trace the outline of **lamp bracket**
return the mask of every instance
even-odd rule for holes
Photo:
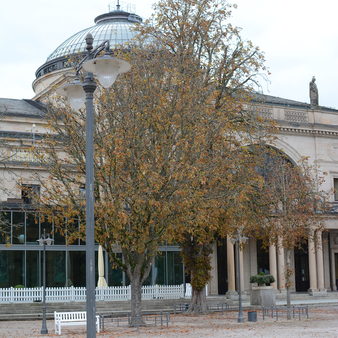
[[[82,68],[83,63],[86,61],[98,57],[96,56],[104,50],[105,50],[106,54],[110,54],[110,44],[109,40],[106,40],[104,41],[94,49],[92,51],[88,51],[88,54],[83,57],[82,59],[78,64],[75,69],[76,72],[76,76],[79,76],[79,74]]]

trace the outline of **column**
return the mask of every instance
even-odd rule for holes
[[[235,286],[235,270],[234,251],[234,246],[231,242],[229,235],[227,238],[227,266],[228,286],[228,290],[227,295],[232,295],[237,294]]]
[[[324,288],[327,290],[331,290],[331,272],[330,259],[329,240],[328,232],[324,232],[326,233],[322,233],[322,249],[323,253],[324,271]]]
[[[316,254],[317,266],[317,270],[318,290],[321,291],[327,291],[325,290],[324,281],[324,264],[323,255],[322,236],[322,231],[317,231],[316,234],[316,250],[317,248]]]
[[[218,277],[217,258],[217,244],[215,241],[212,245],[212,252],[210,256],[211,270],[211,274],[210,272],[211,277],[209,281],[208,286],[209,294],[212,295],[218,295]]]
[[[335,252],[331,249],[329,254],[331,255],[331,271],[332,271],[331,275],[331,279],[332,291],[337,291],[336,280],[335,275],[336,277],[335,260]]]
[[[310,284],[309,293],[317,291],[317,275],[316,260],[316,256],[314,240],[314,234],[312,231],[309,236],[308,243],[308,249],[309,269]]]
[[[279,236],[278,241],[278,287],[280,292],[284,292],[285,290],[285,266],[284,249],[282,245],[282,240]]]
[[[269,266],[270,274],[275,278],[275,282],[270,285],[274,288],[277,288],[277,263],[276,252],[276,248],[275,244],[271,244],[269,247]]]

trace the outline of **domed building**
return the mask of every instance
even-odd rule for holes
[[[3,164],[0,168],[0,178],[5,188],[0,191],[1,209],[1,218],[6,221],[3,229],[0,233],[0,288],[22,285],[29,287],[40,286],[42,281],[41,250],[36,244],[44,228],[53,235],[54,243],[47,251],[47,286],[85,286],[85,247],[80,240],[70,245],[66,245],[66,239],[55,232],[53,226],[37,215],[32,202],[26,192],[28,188],[38,193],[40,188],[36,175],[43,176],[47,174],[29,150],[33,144],[41,139],[46,130],[46,125],[43,101],[51,94],[55,87],[60,86],[74,75],[72,61],[85,53],[85,37],[90,32],[94,38],[94,48],[104,41],[109,40],[111,48],[120,47],[129,42],[136,34],[134,25],[143,21],[138,15],[124,11],[118,7],[114,10],[96,17],[94,25],[73,35],[58,46],[47,58],[46,62],[37,69],[33,86],[35,93],[33,100],[0,99],[0,111]],[[303,292],[309,290],[313,295],[326,293],[326,290],[336,291],[338,286],[338,218],[335,212],[338,208],[338,110],[321,106],[317,102],[305,103],[271,96],[259,95],[251,108],[263,116],[275,120],[279,127],[280,132],[273,146],[285,154],[294,164],[305,156],[327,173],[323,187],[331,194],[332,212],[325,220],[326,231],[317,235],[317,246],[310,242],[300,250],[295,250],[293,256],[293,290]],[[250,293],[251,287],[249,282],[250,276],[262,271],[272,273],[276,280],[274,286],[282,295],[285,290],[285,257],[283,248],[270,247],[266,251],[255,238],[250,238],[241,250],[240,261],[243,269],[241,286],[244,292]],[[230,240],[214,242],[212,260],[212,276],[208,289],[209,294],[234,294],[236,288],[235,281],[235,262],[233,245]],[[184,268],[181,260],[178,246],[162,246],[162,255],[158,256],[147,281],[148,284],[182,284],[185,280]],[[108,285],[126,285],[128,281],[124,273],[112,269],[105,255],[105,275]]]
[[[42,102],[55,92],[55,87],[61,86],[70,78],[74,77],[73,60],[82,58],[86,52],[85,36],[90,32],[94,39],[94,48],[109,39],[111,49],[122,47],[132,40],[137,33],[134,29],[136,24],[142,22],[142,18],[136,14],[122,10],[118,7],[114,10],[95,17],[94,25],[73,35],[58,46],[48,57],[45,63],[37,69],[33,86],[36,96],[31,100],[0,99],[0,106],[2,125],[0,136],[7,143],[1,148],[5,166],[0,168],[0,178],[6,187],[0,191],[0,216],[6,222],[2,229],[0,224],[0,288],[21,285],[32,287],[42,285],[41,248],[36,244],[44,229],[53,236],[54,241],[47,253],[47,286],[63,286],[68,285],[85,286],[85,247],[79,240],[70,245],[66,245],[67,239],[63,237],[54,230],[54,225],[43,221],[34,209],[34,201],[28,197],[27,190],[33,190],[36,194],[40,192],[39,181],[36,176],[43,177],[48,174],[39,164],[39,160],[32,155],[30,149],[35,142],[39,142],[46,131],[46,126],[44,106]],[[146,284],[182,284],[184,280],[183,266],[178,246],[162,247],[163,254],[158,258]],[[117,270],[113,270],[108,262],[108,257],[104,255],[105,276],[108,285],[121,286],[127,284],[127,278],[123,272]]]
[[[58,86],[64,82],[68,78],[74,76],[72,69],[72,60],[77,59],[86,52],[86,45],[85,38],[88,33],[91,33],[94,39],[93,47],[95,48],[105,41],[109,41],[111,49],[118,48],[125,45],[133,39],[137,33],[135,30],[135,24],[142,22],[142,18],[138,15],[121,10],[119,4],[116,10],[97,16],[94,21],[95,25],[80,31],[67,39],[54,50],[48,57],[45,63],[36,70],[36,78],[33,83],[33,89],[36,95],[33,100],[41,100],[50,93],[50,89],[54,86]]]

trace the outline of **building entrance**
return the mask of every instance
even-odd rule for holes
[[[223,239],[218,241],[217,248],[217,260],[218,282],[218,294],[222,295],[227,293],[228,289],[227,266],[227,246],[226,239]]]
[[[303,244],[300,248],[295,248],[294,252],[295,266],[295,283],[296,291],[299,292],[303,292],[308,291],[309,287],[310,287],[309,278],[309,273],[308,252],[308,246],[307,244]]]
[[[257,269],[258,273],[266,273],[266,274],[270,273],[269,262],[269,252],[267,248],[263,246],[262,240],[257,240]]]

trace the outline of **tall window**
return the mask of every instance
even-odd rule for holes
[[[334,179],[334,200],[337,201],[338,201],[338,178],[334,178],[333,181]]]

